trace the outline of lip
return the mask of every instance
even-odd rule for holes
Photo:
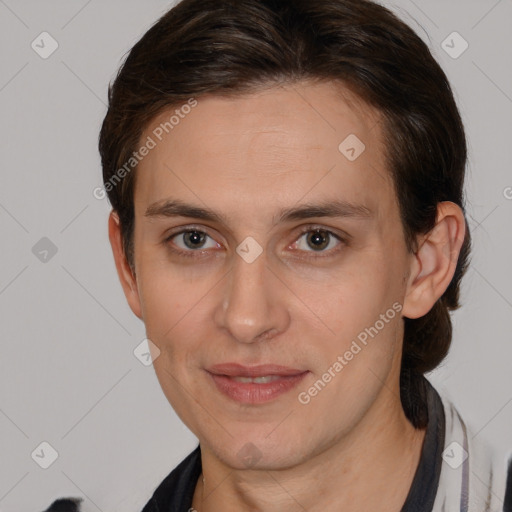
[[[291,376],[300,374],[305,372],[305,370],[272,364],[266,364],[251,366],[247,366],[236,363],[225,363],[214,365],[206,370],[213,374],[229,376],[254,377],[259,377],[268,375]]]
[[[309,372],[302,370],[279,365],[269,364],[254,366],[245,366],[235,363],[226,363],[211,367],[207,371],[216,387],[216,389],[229,398],[239,403],[246,404],[261,404],[269,402],[288,392],[297,386]],[[261,377],[270,375],[278,377],[278,378],[268,383],[239,382],[233,379],[233,377]]]

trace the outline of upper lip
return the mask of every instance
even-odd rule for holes
[[[215,365],[206,370],[217,375],[250,377],[257,377],[273,375],[286,376],[304,374],[305,370],[298,369],[274,364],[267,364],[251,366],[246,366],[236,363],[224,363]]]

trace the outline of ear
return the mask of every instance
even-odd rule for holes
[[[412,259],[402,315],[413,320],[426,315],[448,287],[453,277],[467,228],[463,212],[459,206],[452,202],[440,202],[437,209],[436,224],[432,230],[419,241],[419,246]]]
[[[125,254],[122,241],[122,237],[119,217],[117,213],[113,210],[110,214],[108,222],[108,228],[109,238],[112,249],[117,271],[125,296],[132,311],[136,316],[142,320],[141,306],[135,273],[130,267]]]

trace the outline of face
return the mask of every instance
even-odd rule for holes
[[[167,133],[161,127],[175,112],[175,107],[154,119],[140,140],[156,142],[137,168],[134,230],[136,295],[129,303],[145,324],[148,337],[160,351],[153,364],[164,393],[175,411],[201,442],[201,446],[232,467],[242,468],[250,457],[252,467],[275,468],[292,466],[348,439],[371,417],[381,419],[400,402],[397,392],[403,331],[400,310],[404,301],[410,260],[405,246],[396,196],[385,164],[380,116],[353,94],[332,83],[302,83],[231,98],[200,97],[192,108],[182,108]]]

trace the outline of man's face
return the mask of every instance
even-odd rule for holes
[[[162,351],[153,364],[165,396],[183,421],[200,440],[202,447],[232,467],[245,467],[249,458],[253,467],[278,468],[297,464],[345,440],[372,421],[383,421],[399,405],[398,384],[403,330],[399,310],[405,297],[410,258],[406,250],[396,198],[384,159],[381,124],[377,113],[338,85],[302,83],[233,98],[201,97],[159,142],[154,130],[174,114],[175,107],[156,118],[141,137],[143,143],[149,135],[157,144],[138,165],[135,195],[135,269],[140,311],[150,340]],[[295,377],[282,375],[272,382],[242,382],[231,375],[248,373],[213,366],[234,363],[251,368],[260,365],[278,365],[290,368]],[[191,216],[173,216],[164,203],[173,201],[216,212],[220,220]],[[315,205],[322,207],[335,201],[354,205],[332,216],[310,210],[308,215],[285,215],[292,210]],[[262,369],[268,375],[286,373],[276,369]]]

